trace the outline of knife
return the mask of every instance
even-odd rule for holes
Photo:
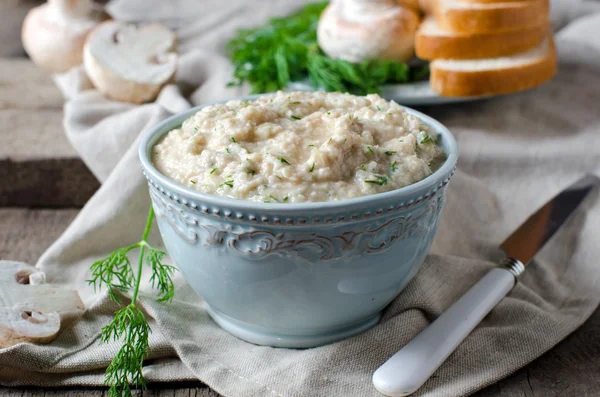
[[[377,390],[387,396],[394,397],[410,395],[420,388],[455,349],[494,307],[503,299],[514,286],[527,265],[533,258],[556,233],[585,198],[595,187],[600,185],[600,179],[593,175],[586,175],[553,198],[532,215],[509,237],[500,246],[506,254],[499,267],[492,269],[455,303],[419,334],[374,372],[373,383]]]

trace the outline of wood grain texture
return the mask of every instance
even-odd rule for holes
[[[14,160],[26,159],[76,157],[77,155],[66,138],[62,124],[64,97],[54,83],[50,74],[40,69],[27,58],[0,58],[0,158],[10,158]]]
[[[29,9],[43,2],[42,0],[2,0],[0,3],[0,14],[1,18],[0,29],[0,36],[3,40],[0,40],[0,57],[9,56],[25,56],[25,52],[21,43],[21,25]]]
[[[548,353],[511,376],[475,394],[476,397],[600,397],[600,310],[597,310],[585,324]],[[50,210],[12,209],[0,208],[0,258],[18,260],[30,263],[34,263],[42,252],[58,237],[79,212],[75,209]],[[0,397],[106,397],[106,389],[96,388],[58,389],[23,388],[12,389],[0,387]],[[220,397],[217,393],[200,383],[183,383],[151,384],[148,390],[142,393],[138,391],[133,395],[148,397],[171,396],[180,397]]]
[[[79,211],[78,209],[46,210],[12,209],[0,208],[0,259],[20,261],[34,265],[41,254],[54,242],[73,220]]]
[[[8,159],[0,160],[0,207],[38,207],[51,208],[82,207],[101,185],[81,160],[74,158],[63,158],[61,159],[44,159],[21,161],[15,161]]]
[[[0,206],[59,207],[83,206],[99,186],[98,182],[73,149],[65,136],[62,124],[64,98],[53,82],[49,74],[39,69],[30,61],[24,58],[0,59]]]

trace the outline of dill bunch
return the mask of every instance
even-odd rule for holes
[[[145,388],[146,384],[142,374],[143,362],[149,351],[149,337],[151,330],[144,312],[137,305],[138,296],[144,263],[151,268],[151,281],[153,288],[158,289],[158,302],[168,302],[174,297],[174,285],[172,278],[175,271],[175,267],[161,263],[166,253],[149,245],[147,241],[154,217],[154,212],[151,206],[142,238],[138,243],[116,250],[107,257],[93,263],[91,267],[92,277],[88,282],[96,291],[106,287],[111,299],[120,305],[116,291],[125,292],[132,290],[131,303],[116,312],[112,321],[102,329],[100,338],[103,343],[122,340],[122,346],[108,367],[105,374],[105,384],[110,386],[108,393],[109,397],[131,396],[131,386]],[[127,253],[139,249],[137,268],[133,268]]]
[[[273,92],[284,88],[291,82],[309,79],[314,88],[329,91],[349,92],[357,94],[379,93],[383,84],[405,83],[425,79],[429,72],[428,66],[410,67],[406,64],[392,61],[374,59],[355,64],[343,60],[329,58],[320,49],[317,42],[317,27],[320,15],[329,2],[321,2],[309,4],[293,15],[283,18],[273,18],[264,26],[252,29],[240,30],[226,47],[235,68],[233,79],[228,85],[239,85],[245,82],[251,85],[253,93]]]

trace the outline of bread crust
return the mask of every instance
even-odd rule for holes
[[[440,27],[447,31],[467,33],[484,33],[520,30],[547,23],[549,11],[549,0],[528,0],[517,2],[511,2],[496,6],[492,3],[486,3],[489,7],[477,7],[473,8],[444,6],[438,0],[426,6],[431,9]]]
[[[547,38],[550,28],[547,22],[543,24],[522,30],[486,33],[468,33],[452,34],[447,36],[441,35],[431,35],[422,29],[417,32],[416,39],[416,54],[419,58],[427,60],[442,59],[479,59],[501,57],[527,51],[538,46]]]
[[[465,97],[494,95],[512,93],[533,88],[551,79],[555,74],[557,66],[557,61],[554,43],[550,41],[548,52],[546,56],[538,61],[520,66],[511,68],[475,71],[451,70],[439,68],[435,61],[430,64],[431,70],[430,84],[435,91],[444,96]]]

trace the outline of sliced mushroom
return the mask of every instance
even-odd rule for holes
[[[87,36],[95,26],[108,17],[90,0],[49,0],[48,2],[30,10],[25,19],[22,28],[22,42],[27,53],[37,65],[51,72],[58,73],[66,72],[73,67],[81,64],[83,57],[83,47]]]
[[[86,72],[97,89],[110,98],[121,101],[137,103],[142,103],[154,100],[163,86],[173,79],[176,69],[177,55],[173,52],[176,44],[176,35],[167,28],[159,24],[151,24],[140,28],[113,21],[108,21],[103,23],[90,34],[84,47],[84,64]]]
[[[60,329],[60,317],[58,312],[63,312],[77,310],[83,310],[84,306],[77,292],[47,285],[39,285],[45,281],[45,275],[33,267],[24,263],[0,261],[0,348],[11,346],[20,342],[49,343],[55,338]]]
[[[42,344],[52,342],[60,330],[60,316],[57,312],[45,313],[34,311],[20,311],[12,309],[0,308],[0,348],[8,347],[18,343],[25,342],[38,343]]]

